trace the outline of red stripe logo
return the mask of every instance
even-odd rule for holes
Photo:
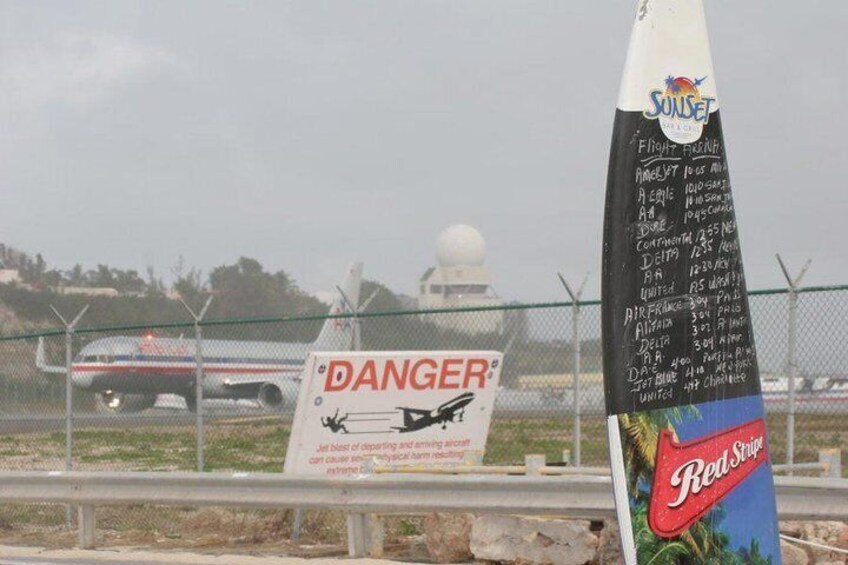
[[[768,460],[765,424],[761,418],[732,428],[684,443],[677,442],[673,432],[667,429],[662,431],[659,438],[655,471],[648,516],[648,522],[652,531],[662,539],[678,536],[709,511],[762,464]]]

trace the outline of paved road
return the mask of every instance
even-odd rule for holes
[[[306,559],[290,557],[271,556],[263,557],[236,555],[203,555],[184,552],[155,552],[151,551],[111,550],[84,551],[80,550],[46,550],[42,548],[16,547],[0,545],[0,565],[390,565],[394,562],[384,560],[325,558]]]

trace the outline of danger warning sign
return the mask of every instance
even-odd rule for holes
[[[502,358],[499,352],[449,352],[318,352],[310,354],[306,365],[285,462],[285,472],[291,473],[341,476],[359,474],[362,458],[375,455],[393,464],[448,464],[461,462],[467,450],[484,450],[499,380]]]

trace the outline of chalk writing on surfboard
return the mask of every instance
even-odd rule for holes
[[[607,206],[619,210],[617,221],[629,228],[616,230],[610,245],[610,273],[619,277],[622,291],[615,299],[606,329],[622,346],[607,354],[605,361],[616,375],[625,375],[627,386],[611,391],[610,413],[629,412],[743,396],[760,392],[733,203],[718,113],[714,114],[698,142],[678,144],[667,139],[656,122],[644,120],[640,115],[618,112],[619,125],[633,133],[622,137],[630,146],[618,148],[621,154],[630,150],[626,165],[617,171]]]

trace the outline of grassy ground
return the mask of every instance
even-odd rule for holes
[[[149,470],[162,471],[193,470],[196,465],[194,426],[129,429],[92,429],[76,431],[74,435],[74,463],[77,470]],[[273,418],[253,417],[210,423],[206,429],[205,461],[208,471],[280,472],[282,468],[291,426]],[[525,454],[544,453],[550,461],[561,461],[564,448],[573,450],[572,422],[558,419],[496,419],[491,425],[485,460],[489,464],[507,464],[522,463]],[[62,432],[0,436],[0,470],[51,470],[64,468],[64,437]],[[828,415],[801,414],[796,416],[796,461],[815,461],[821,448],[843,448],[843,470],[848,472],[848,421]],[[605,419],[598,417],[585,417],[582,422],[582,458],[585,465],[605,465],[608,461]],[[772,462],[785,462],[786,437],[785,416],[777,414],[767,416]]]
[[[166,508],[141,505],[116,508],[98,508],[98,525],[106,544],[153,545],[157,547],[215,547],[239,545],[269,545],[294,556],[301,550],[288,545],[292,516],[291,511],[220,509]],[[74,436],[75,469],[83,470],[193,470],[196,464],[194,428],[188,427],[78,430]],[[206,430],[206,467],[211,471],[280,472],[290,431],[289,425],[272,418],[255,418],[212,422]],[[544,453],[550,461],[561,461],[563,449],[573,449],[571,422],[557,419],[499,419],[492,422],[485,461],[489,464],[521,463],[526,453]],[[0,505],[0,540],[13,542],[73,545],[75,536],[62,530],[65,508],[53,505]],[[0,437],[0,470],[62,469],[64,464],[64,433],[37,433]],[[806,414],[796,416],[796,461],[816,461],[819,448],[835,447],[843,449],[843,470],[848,477],[848,422],[829,416]],[[309,512],[303,531],[303,543],[324,546],[320,551],[335,552],[343,542],[344,516],[338,512]],[[608,462],[605,419],[591,416],[582,420],[582,456],[585,465],[604,465]],[[772,459],[776,464],[785,461],[785,417],[771,414],[768,418]],[[393,518],[389,520],[389,539],[396,542],[418,532],[419,524],[415,518]]]

